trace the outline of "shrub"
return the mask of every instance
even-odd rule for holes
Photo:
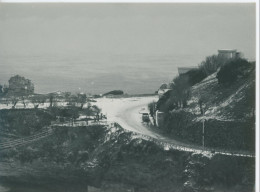
[[[216,55],[214,55],[206,57],[205,61],[201,62],[200,66],[198,67],[208,76],[217,71],[218,69],[219,68],[225,64],[228,60],[222,57],[220,57]]]
[[[174,91],[175,90],[172,90],[167,92],[157,101],[156,106],[156,110],[164,111],[166,112],[168,107],[167,105],[167,101],[171,98],[171,100],[174,100],[170,97],[172,97],[172,95]]]
[[[22,135],[29,135],[39,130],[45,126],[46,126],[50,125],[52,120],[54,120],[53,116],[47,112],[43,110],[20,109],[19,109],[15,109],[11,110],[0,110],[0,123],[1,129]]]
[[[244,59],[235,59],[237,60],[232,60],[223,66],[222,66],[220,70],[217,74],[218,83],[221,84],[228,85],[234,82],[239,78],[243,78],[248,76],[254,67],[254,65]]]
[[[189,88],[195,84],[198,83],[208,76],[206,74],[202,69],[193,69],[184,74],[182,74],[174,78],[172,82],[170,87],[172,90],[165,93],[159,100],[157,104],[157,109],[161,110],[166,112],[175,108],[184,107],[186,107],[187,103],[187,99],[188,99],[190,95],[190,91]]]
[[[200,82],[205,78],[207,77],[207,75],[204,70],[203,70],[199,68],[200,69],[194,69],[187,72],[186,74],[188,77],[189,85],[192,86]]]

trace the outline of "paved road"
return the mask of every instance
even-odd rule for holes
[[[159,99],[156,97],[141,97],[137,98],[121,98],[115,99],[103,98],[98,100],[97,105],[102,108],[102,111],[107,114],[109,120],[118,123],[122,127],[127,130],[141,134],[143,138],[151,139],[155,142],[165,147],[166,150],[171,148],[184,151],[188,151],[196,153],[202,153],[210,156],[214,154],[218,154],[234,156],[238,156],[255,157],[255,154],[245,151],[230,151],[220,150],[209,148],[204,148],[201,146],[187,144],[182,142],[171,139],[158,133],[144,124],[142,123],[140,111],[147,109],[147,104],[154,101]]]

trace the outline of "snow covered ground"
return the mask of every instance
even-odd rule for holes
[[[165,150],[174,149],[207,155],[208,156],[212,156],[212,150],[214,151],[214,154],[218,154],[236,156],[241,156],[254,157],[254,155],[248,152],[233,152],[221,150],[215,150],[206,148],[199,146],[191,145],[177,141],[161,135],[157,133],[150,129],[142,123],[142,112],[146,112],[148,111],[147,107],[149,103],[158,101],[158,96],[151,96],[147,97],[141,97],[119,98],[99,98],[95,100],[97,101],[90,104],[98,106],[102,111],[100,112],[107,116],[107,123],[117,123],[126,130],[137,133],[137,137],[145,139],[152,140],[165,148]],[[0,109],[11,109],[11,104],[1,104]],[[45,108],[49,106],[49,102],[39,106],[39,108]],[[59,102],[57,106],[63,106],[67,104],[64,102]],[[20,102],[15,108],[23,108],[23,106]],[[30,102],[25,108],[33,108],[33,106]],[[86,105],[83,107],[87,107],[87,103]]]
[[[136,132],[141,133],[145,133],[150,135],[152,134],[145,129],[144,130],[141,121],[142,114],[141,116],[140,112],[146,112],[148,111],[147,107],[148,103],[155,102],[157,102],[158,98],[158,96],[152,96],[148,97],[142,97],[120,98],[100,98],[95,100],[98,101],[92,104],[97,106],[102,109],[102,113],[106,115],[107,117],[108,122],[115,122],[119,124],[125,129]]]

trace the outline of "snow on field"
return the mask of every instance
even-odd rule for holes
[[[12,104],[11,102],[7,103],[9,104],[1,102],[0,105],[0,110],[3,109],[11,109],[13,105]],[[20,101],[16,104],[15,108],[18,109],[23,109],[24,107],[23,103]],[[50,104],[49,102],[45,102],[44,104],[39,104],[39,107],[37,108],[48,108]],[[56,101],[55,105],[60,106],[66,106],[67,104],[67,102],[61,101],[57,102]],[[31,102],[27,101],[26,104],[26,108],[31,109],[29,108],[34,108],[34,106]]]

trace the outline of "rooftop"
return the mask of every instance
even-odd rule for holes
[[[194,66],[192,67],[178,67],[178,69],[193,69],[198,68]]]
[[[222,49],[218,50],[218,52],[236,52],[238,50],[234,49]]]

